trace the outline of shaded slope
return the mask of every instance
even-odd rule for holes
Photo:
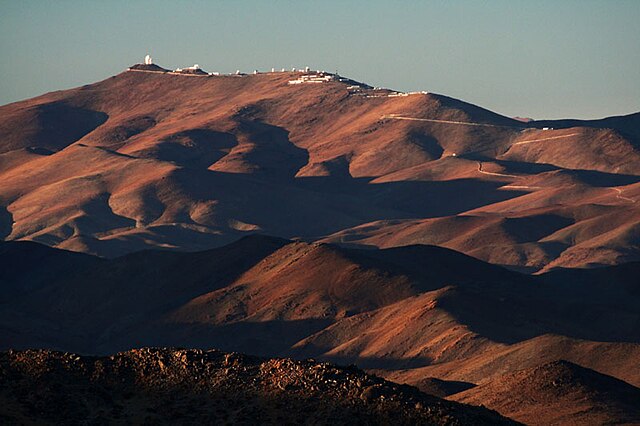
[[[640,354],[638,264],[622,265],[605,270],[559,271],[534,277],[515,273],[447,249],[425,246],[412,246],[378,250],[353,250],[325,244],[296,242],[252,235],[222,248],[196,253],[145,251],[110,260],[50,249],[30,243],[4,242],[1,260],[22,259],[28,264],[43,258],[39,284],[32,289],[29,274],[4,274],[0,322],[3,348],[54,348],[92,353],[110,353],[116,350],[149,345],[163,346],[216,347],[270,356],[311,357],[368,368],[394,381],[425,386],[428,378],[483,385],[522,368],[535,368],[541,363],[566,359],[636,385],[640,380],[636,364]]]
[[[140,252],[107,262],[96,258],[58,250],[52,250],[62,254],[50,268],[43,264],[37,273],[41,284],[34,289],[31,275],[27,273],[10,277],[2,284],[3,308],[1,325],[3,329],[3,347],[73,348],[78,351],[91,352],[98,350],[101,341],[109,342],[133,324],[149,321],[198,295],[226,285],[247,269],[288,242],[280,239],[254,236],[236,242],[221,249],[197,253]],[[9,261],[16,256],[25,259],[22,247],[25,243],[4,243],[7,249],[1,261]],[[31,243],[36,248],[36,254],[29,254],[27,258],[37,258],[37,252],[44,249]],[[12,288],[26,289],[15,293]],[[67,268],[61,271],[63,265]]]
[[[40,244],[25,241],[13,242],[0,242],[0,257],[2,264],[6,267],[0,268],[0,282],[2,286],[2,301],[19,294],[33,291],[50,284],[52,276],[61,276],[68,280],[77,272],[80,267],[97,267],[105,262],[100,259],[88,255],[50,248]]]
[[[640,421],[640,409],[637,404],[640,399],[640,389],[625,382],[566,361],[556,361],[506,375],[490,382],[451,396],[450,399],[476,405],[482,405],[496,410],[504,415],[527,424],[536,425],[559,424],[634,424]]]
[[[59,150],[77,141],[107,121],[109,115],[98,110],[93,110],[62,101],[60,102],[41,103],[31,107],[26,106],[22,107],[15,104],[0,107],[0,134],[3,140],[0,146],[0,154],[23,148],[38,148],[53,151]]]
[[[587,127],[610,128],[629,135],[634,138],[634,142],[638,143],[638,138],[640,138],[640,113],[636,113],[620,116],[609,117],[597,120],[573,120],[569,119],[559,120],[541,120],[528,123],[535,127],[553,127],[557,128],[578,127],[582,126]]]
[[[435,247],[413,246],[383,250],[355,250],[255,236],[219,249],[196,253],[142,252],[109,261],[85,261],[86,256],[61,253],[72,260],[59,263],[73,265],[73,275],[55,275],[36,288],[16,294],[6,290],[23,286],[20,275],[6,280],[3,327],[8,331],[4,347],[28,346],[29,338],[57,341],[52,347],[95,352],[108,352],[140,345],[182,345],[240,350],[267,355],[323,356],[327,359],[386,369],[434,367],[523,347],[524,354],[532,349],[528,344],[547,335],[579,340],[617,343],[626,341],[631,349],[640,343],[636,264],[603,275],[596,271],[543,275],[535,279],[497,267],[449,250]],[[25,320],[15,322],[16,315]],[[20,243],[5,243],[9,247]]]

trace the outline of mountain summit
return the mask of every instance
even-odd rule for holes
[[[7,240],[34,240],[51,246],[110,257],[148,248],[199,250],[223,245],[244,235],[258,232],[288,238],[329,241],[348,245],[387,247],[419,243],[442,245],[494,263],[529,272],[563,267],[608,265],[638,259],[638,197],[640,193],[639,114],[593,121],[521,122],[443,95],[423,92],[405,93],[372,87],[335,74],[305,70],[216,75],[196,68],[168,71],[150,61],[132,66],[129,70],[98,83],[52,93],[0,107],[0,235]]]
[[[358,371],[300,359],[310,358],[367,368],[368,372],[461,402],[485,404],[507,416],[527,422],[637,422],[640,290],[640,113],[597,120],[522,121],[450,97],[427,92],[405,93],[371,86],[340,75],[311,69],[225,74],[203,71],[198,65],[169,71],[147,59],[101,82],[52,93],[0,107],[0,331],[0,349],[44,349],[0,352],[2,417],[18,421],[55,421],[62,412],[78,419],[121,418],[157,421],[147,410],[162,412],[160,418],[246,420],[241,409],[251,409],[278,424],[283,417],[315,419],[303,407],[330,423],[336,417],[445,424],[507,421],[492,412],[442,400]],[[296,359],[256,359],[208,349]],[[67,399],[68,392],[83,398],[80,405]],[[179,346],[199,349],[128,349]],[[237,401],[225,402],[229,392]]]

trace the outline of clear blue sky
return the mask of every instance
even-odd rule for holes
[[[0,105],[50,91],[78,86],[115,75],[150,52],[158,64],[171,68],[199,63],[207,71],[231,72],[240,69],[246,71],[309,66],[333,71],[376,85],[406,91],[427,90],[466,100],[506,115],[540,118],[594,118],[640,111],[640,0],[509,1],[280,1],[274,0],[196,1],[0,0]]]

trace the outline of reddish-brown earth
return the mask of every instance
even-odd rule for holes
[[[111,257],[146,248],[198,250],[224,245],[249,232],[354,245],[385,247],[419,243],[446,246],[489,262],[528,272],[544,271],[559,267],[587,267],[639,260],[640,132],[640,114],[590,121],[521,122],[442,95],[420,93],[397,97],[392,91],[355,86],[351,80],[289,85],[300,73],[280,72],[238,76],[187,76],[140,68],[80,88],[56,92],[0,107],[0,235],[7,240],[32,240],[52,246]]]
[[[504,409],[509,393],[493,391],[504,375],[563,359],[626,382],[632,387],[640,385],[640,311],[639,262],[599,269],[561,270],[534,276],[516,273],[437,246],[411,246],[381,250],[350,249],[325,244],[297,242],[255,235],[221,248],[195,253],[145,251],[110,260],[51,248],[30,242],[7,242],[0,244],[2,293],[0,308],[0,349],[47,348],[84,353],[107,353],[145,346],[177,346],[241,351],[258,355],[321,359],[342,364],[355,364],[395,382],[410,384],[437,395],[455,397],[459,392],[488,389],[470,402],[496,401],[492,407],[508,416],[515,414]],[[588,403],[578,399],[566,401],[566,416]],[[534,404],[525,409],[532,416],[544,406]]]
[[[600,120],[518,121],[439,94],[403,94],[368,87],[351,80],[289,85],[300,73],[267,73],[237,76],[180,75],[142,67],[96,83],[0,107],[0,239],[0,349],[37,348],[103,354],[146,346],[212,348],[272,357],[316,358],[343,364],[354,363],[395,382],[411,384],[436,395],[488,405],[504,414],[526,422],[591,423],[637,421],[626,399],[640,383],[640,152],[640,113]],[[27,351],[25,361],[57,359],[61,356]],[[559,377],[565,384],[561,395],[544,387]],[[548,410],[544,404],[556,397],[562,410]],[[601,402],[609,400],[614,408],[605,411]]]
[[[457,401],[483,405],[497,410],[503,414],[524,423],[534,425],[567,424],[640,424],[640,389],[625,382],[566,361],[556,361],[533,368],[508,374],[485,385],[481,385],[454,395],[452,399]]]

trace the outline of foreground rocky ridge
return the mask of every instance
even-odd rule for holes
[[[409,386],[396,384],[368,375],[354,367],[345,368],[311,360],[267,359],[213,350],[198,350],[143,348],[103,357],[90,357],[44,350],[12,351],[0,353],[0,421],[5,423],[126,424],[174,424],[194,423],[239,424],[407,424],[441,425],[474,424],[515,424],[490,410],[447,401],[423,393]]]

